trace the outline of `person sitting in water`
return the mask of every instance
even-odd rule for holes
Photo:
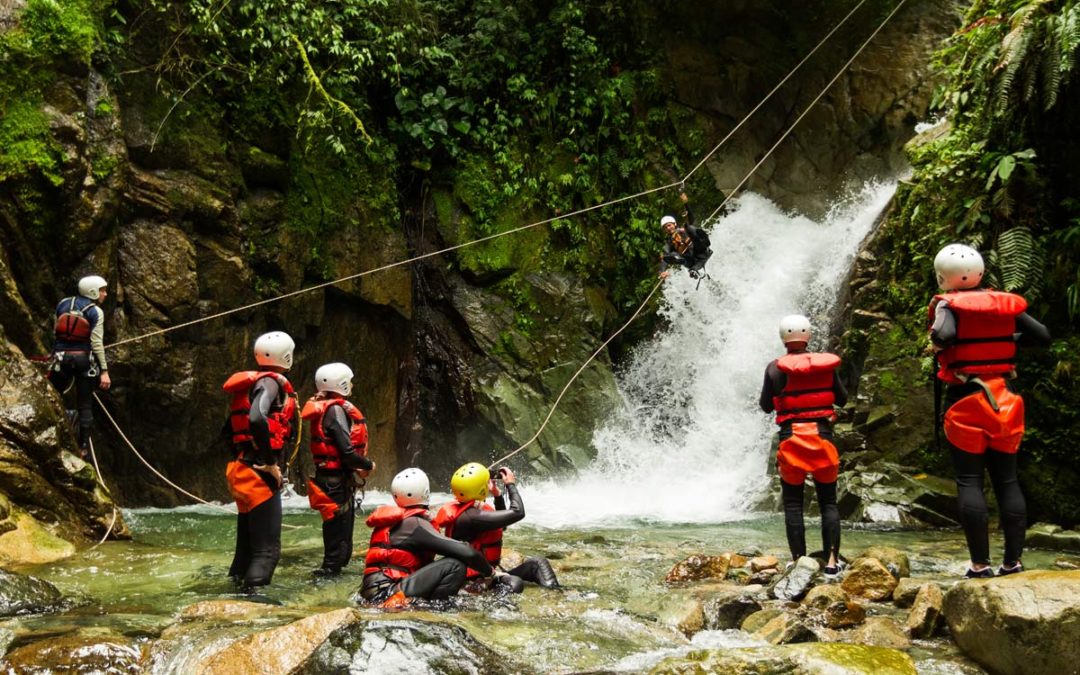
[[[686,225],[679,227],[674,215],[668,214],[662,217],[660,223],[665,232],[666,240],[661,258],[660,279],[666,279],[670,273],[667,268],[669,264],[682,265],[688,269],[691,277],[696,278],[703,273],[704,266],[713,253],[710,248],[711,243],[706,232],[694,224],[694,217],[687,203],[688,198],[685,192],[680,194],[680,199],[685,203],[684,214]]]
[[[807,352],[812,329],[809,320],[802,315],[791,315],[781,319],[779,332],[787,350],[786,355],[771,362],[766,370],[759,403],[764,413],[776,412],[776,422],[780,427],[777,460],[780,477],[787,538],[793,561],[806,555],[805,528],[803,517],[804,487],[807,474],[813,475],[821,516],[823,548],[828,558],[824,572],[828,579],[839,575],[840,522],[837,502],[838,454],[832,442],[832,424],[836,419],[834,405],[843,406],[847,400],[847,393],[836,372],[841,360],[835,354]]]
[[[478,463],[469,463],[459,468],[452,477],[451,490],[457,501],[446,504],[439,511],[434,521],[435,526],[444,531],[446,536],[468,543],[482,554],[492,567],[498,567],[501,560],[503,529],[525,518],[523,503],[517,489],[515,475],[508,467],[500,468],[497,475],[503,483],[510,502],[510,509],[506,508],[505,500],[486,467]],[[493,585],[503,586],[516,593],[523,591],[525,582],[532,582],[549,589],[561,588],[548,559],[541,557],[530,557],[514,568],[493,578]],[[469,568],[467,574],[470,581],[481,576],[478,571]],[[485,501],[489,494],[494,498],[494,508]]]
[[[379,506],[366,521],[373,530],[365,561],[364,578],[359,592],[364,601],[390,608],[406,606],[411,598],[442,600],[454,595],[466,583],[466,570],[471,567],[482,577],[490,577],[494,571],[481,552],[464,543],[441,535],[430,522],[427,511],[430,495],[430,485],[427,475],[418,468],[409,468],[395,475],[390,490],[396,505]],[[446,556],[435,561],[436,554]]]

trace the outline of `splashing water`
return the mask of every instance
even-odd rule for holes
[[[682,270],[674,271],[665,286],[660,314],[669,327],[637,350],[619,376],[624,406],[593,435],[598,455],[590,469],[567,481],[550,481],[529,486],[526,500],[529,523],[547,527],[606,525],[637,519],[664,522],[723,522],[743,517],[769,481],[766,474],[773,423],[757,405],[766,364],[783,353],[776,328],[782,316],[798,312],[809,316],[817,332],[811,348],[823,348],[830,315],[857,249],[892,196],[896,184],[873,183],[838,205],[820,222],[784,213],[767,199],[753,194],[743,196],[732,213],[708,226],[714,254],[706,268],[711,277],[699,285]]]

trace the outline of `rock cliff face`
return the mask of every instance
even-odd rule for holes
[[[456,243],[468,199],[451,185],[432,190],[398,185],[394,167],[368,168],[362,191],[301,156],[287,130],[269,125],[241,136],[197,93],[176,110],[157,94],[151,75],[130,75],[118,81],[87,57],[55,61],[38,105],[58,164],[48,174],[0,173],[0,343],[4,348],[4,395],[24,408],[4,406],[1,487],[6,491],[24,479],[40,486],[40,497],[18,496],[19,507],[46,521],[84,502],[82,530],[97,532],[112,512],[92,487],[70,481],[56,453],[70,444],[58,400],[24,357],[46,352],[51,307],[84,273],[99,273],[111,281],[106,323],[107,342],[118,342]],[[357,372],[353,398],[367,415],[378,472],[373,484],[385,485],[399,467],[420,463],[440,485],[461,461],[493,458],[529,439],[574,371],[623,319],[605,288],[587,285],[575,272],[556,269],[544,256],[566,243],[540,227],[509,243],[491,244],[481,261],[446,254],[110,349],[114,388],[104,400],[125,431],[156,466],[184,487],[207,498],[226,498],[219,436],[226,405],[219,386],[232,371],[252,367],[250,344],[264,330],[286,330],[299,343],[291,378],[304,397],[311,395],[313,370],[326,361],[345,361]],[[819,211],[845,183],[895,168],[896,150],[923,114],[929,97],[928,54],[953,25],[950,7],[925,1],[908,8],[874,43],[788,143],[764,167],[749,187],[807,211]],[[718,10],[673,5],[674,16],[641,16],[641,26],[655,28],[673,95],[669,113],[686,156],[702,156],[839,17],[812,2],[793,10],[785,3],[735,3]],[[870,13],[823,51],[732,145],[706,165],[717,188],[732,187],[883,15]],[[544,471],[588,463],[592,428],[619,399],[609,357],[605,353],[573,385],[547,430],[522,461]],[[112,492],[125,504],[173,504],[180,498],[139,465],[99,416],[96,439]],[[0,30],[19,30],[17,9],[0,23]],[[508,270],[525,280],[508,289]],[[614,244],[598,257],[615,258]],[[349,223],[326,232],[325,223]]]

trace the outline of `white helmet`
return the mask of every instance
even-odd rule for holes
[[[107,281],[100,276],[92,275],[80,279],[77,286],[79,295],[95,301],[99,298],[101,288],[107,287]]]
[[[316,388],[318,392],[327,391],[337,393],[343,396],[349,396],[352,388],[353,371],[345,364],[336,362],[323,365],[318,368],[315,374]]]
[[[390,491],[397,505],[403,508],[420,505],[424,506],[428,505],[430,496],[430,485],[428,477],[422,470],[415,468],[408,468],[397,474],[392,481]]]
[[[973,289],[981,283],[985,269],[984,262],[980,254],[972,247],[962,244],[951,244],[944,247],[935,257],[934,264],[938,286],[945,291]]]
[[[802,315],[788,315],[781,319],[779,326],[779,335],[784,344],[795,342],[809,342],[811,335],[811,325],[809,319]]]
[[[295,343],[289,335],[283,332],[277,331],[264,334],[255,341],[254,348],[255,361],[260,365],[280,367],[287,370],[291,368],[293,363],[293,351],[295,347]]]
[[[671,215],[665,215],[661,218],[660,223],[661,227],[665,226],[670,223],[671,224],[676,224],[676,219]]]

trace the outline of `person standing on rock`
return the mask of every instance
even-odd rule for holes
[[[837,503],[838,453],[832,442],[832,425],[836,418],[834,407],[847,404],[847,391],[838,377],[839,357],[830,353],[807,352],[812,326],[804,315],[791,315],[783,318],[779,326],[780,337],[788,353],[767,365],[759,405],[766,414],[775,411],[780,437],[777,461],[780,476],[787,540],[794,561],[806,555],[805,528],[803,516],[804,487],[807,474],[813,475],[821,516],[823,550],[828,557],[824,571],[827,577],[839,575],[840,521]]]
[[[104,348],[104,313],[101,306],[107,295],[107,281],[100,276],[92,275],[80,279],[77,286],[78,295],[62,298],[55,310],[54,342],[48,379],[62,394],[75,384],[78,421],[77,445],[81,456],[85,457],[89,449],[91,431],[93,423],[93,389],[109,390],[111,383]]]
[[[1010,389],[1007,380],[1015,377],[1017,345],[1049,345],[1050,337],[1048,329],[1026,313],[1026,299],[1016,294],[980,288],[984,273],[984,260],[976,250],[963,244],[950,244],[938,252],[934,262],[937,284],[943,292],[935,295],[929,307],[930,339],[937,363],[935,403],[938,410],[941,404],[940,386],[944,385],[945,414],[936,414],[949,446],[955,471],[961,519],[971,558],[966,578],[991,577],[988,530],[988,510],[984,494],[984,472],[988,469],[1000,512],[1001,529],[1005,537],[1004,558],[997,574],[1006,575],[1023,571],[1021,560],[1026,529],[1026,503],[1017,478],[1017,454],[1024,432],[1024,400]]]
[[[456,500],[443,506],[438,512],[434,521],[436,528],[443,530],[446,536],[465,542],[482,553],[492,567],[497,568],[501,560],[503,529],[525,518],[523,503],[517,489],[515,476],[509,468],[501,467],[498,473],[510,502],[510,509],[506,508],[505,499],[485,466],[474,462],[461,466],[451,478],[451,490]],[[506,573],[495,576],[492,583],[516,593],[522,592],[525,582],[532,582],[549,589],[561,588],[548,559],[541,557],[530,557]],[[480,576],[476,570],[469,569],[467,575],[470,581]],[[489,494],[494,497],[494,508],[485,501]]]
[[[358,408],[346,400],[352,390],[353,371],[345,363],[329,363],[320,367],[315,374],[317,394],[305,403],[300,416],[310,424],[310,445],[315,468],[315,477],[307,482],[309,505],[320,512],[323,522],[324,557],[321,566],[314,571],[315,576],[336,576],[348,563],[352,554],[355,516],[354,499],[357,485],[362,483],[375,468],[375,463],[367,457],[368,445],[368,431],[365,418]]]
[[[295,343],[285,332],[270,332],[259,337],[253,348],[259,371],[239,371],[229,377],[222,388],[231,395],[229,424],[235,459],[227,465],[226,478],[238,509],[236,547],[229,574],[246,592],[270,583],[280,555],[280,538],[282,517],[281,490],[283,483],[281,467],[284,463],[284,450],[296,436],[295,418],[297,406],[293,387],[284,375],[292,366]]]
[[[703,273],[704,266],[712,254],[710,247],[711,243],[706,232],[694,224],[694,217],[687,203],[688,198],[684,191],[679,197],[685,206],[684,211],[685,225],[680,227],[674,215],[668,214],[662,217],[660,223],[665,233],[666,241],[661,255],[660,278],[665,279],[671,274],[667,269],[669,264],[683,265],[688,269],[691,277],[696,278]]]
[[[444,600],[457,593],[466,581],[466,569],[477,570],[479,577],[490,577],[494,570],[481,552],[465,543],[445,537],[438,532],[428,518],[430,484],[427,475],[417,468],[408,468],[397,474],[391,482],[391,491],[395,504],[379,506],[366,521],[373,530],[365,560],[365,569],[360,595],[365,602],[387,608],[406,607],[413,598]],[[435,555],[444,555],[442,559],[434,561]]]

